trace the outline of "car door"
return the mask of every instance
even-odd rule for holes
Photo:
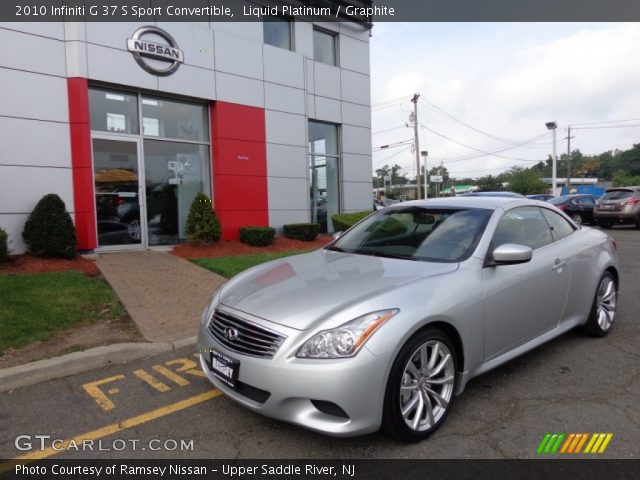
[[[581,197],[576,199],[576,203],[579,207],[580,213],[584,221],[591,223],[593,222],[593,214],[595,206],[594,198],[590,196]]]
[[[482,272],[483,303],[485,318],[485,361],[493,358],[526,342],[531,339],[556,327],[563,313],[569,286],[570,277],[569,266],[564,257],[557,252],[549,225],[538,207],[528,206],[513,208],[505,213],[495,229],[488,255],[497,247],[505,243],[512,243],[530,246],[533,251],[532,259],[528,262],[519,264],[491,266],[491,257]]]

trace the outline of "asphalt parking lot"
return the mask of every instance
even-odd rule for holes
[[[637,321],[640,301],[640,229],[620,228],[610,231],[618,243],[621,268],[620,305],[615,325],[607,338],[595,339],[571,332],[514,361],[471,381],[443,426],[428,440],[418,444],[401,444],[380,434],[347,439],[334,439],[262,417],[240,407],[223,397],[206,382],[196,366],[193,348],[187,348],[128,364],[110,367],[0,394],[0,458],[55,456],[61,458],[342,458],[537,458],[536,448],[547,432],[608,432],[614,434],[606,450],[597,458],[640,458],[640,411],[637,400],[640,396],[640,326]],[[40,449],[40,439],[36,435],[50,436],[42,440],[46,449],[55,438],[59,448],[65,440],[94,440],[93,449],[84,451]]]

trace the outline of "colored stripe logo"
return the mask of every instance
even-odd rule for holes
[[[546,433],[537,448],[537,454],[602,454],[606,449],[613,436],[613,433]]]

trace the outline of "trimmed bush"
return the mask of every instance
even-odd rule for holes
[[[251,246],[267,246],[271,244],[275,235],[275,228],[270,227],[246,226],[248,227],[240,227],[240,241]]]
[[[0,229],[0,263],[5,263],[8,259],[8,236],[6,232],[6,231],[1,228]]]
[[[394,218],[387,217],[384,220],[373,223],[368,229],[372,234],[369,240],[380,239],[401,235],[407,233],[407,226]]]
[[[198,193],[192,203],[186,221],[186,242],[192,245],[203,244],[219,241],[221,236],[221,226],[218,217],[213,209],[211,200],[203,193]]]
[[[314,241],[319,233],[320,231],[321,225],[317,223],[296,223],[294,224],[287,224],[283,226],[283,232],[286,237],[303,241]]]
[[[343,213],[335,214],[331,217],[334,227],[335,232],[345,231],[359,221],[367,216],[372,213],[369,211],[364,211],[360,212],[348,213]]]
[[[27,219],[22,234],[24,240],[30,252],[38,256],[58,257],[70,259],[75,258],[77,241],[74,225],[62,199],[57,194],[46,194],[38,203]]]

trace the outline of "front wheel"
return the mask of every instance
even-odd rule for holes
[[[407,442],[416,442],[426,438],[437,429],[444,420],[450,409],[454,398],[454,391],[457,379],[457,354],[449,337],[439,329],[427,328],[410,339],[402,348],[392,366],[386,389],[383,416],[383,429],[392,436]]]
[[[607,270],[601,278],[597,288],[589,317],[584,327],[585,332],[594,336],[601,337],[607,335],[613,323],[616,314],[618,295],[617,283],[612,273]]]
[[[576,213],[574,213],[571,217],[575,224],[577,225],[581,225],[582,223],[582,218],[580,214]]]

